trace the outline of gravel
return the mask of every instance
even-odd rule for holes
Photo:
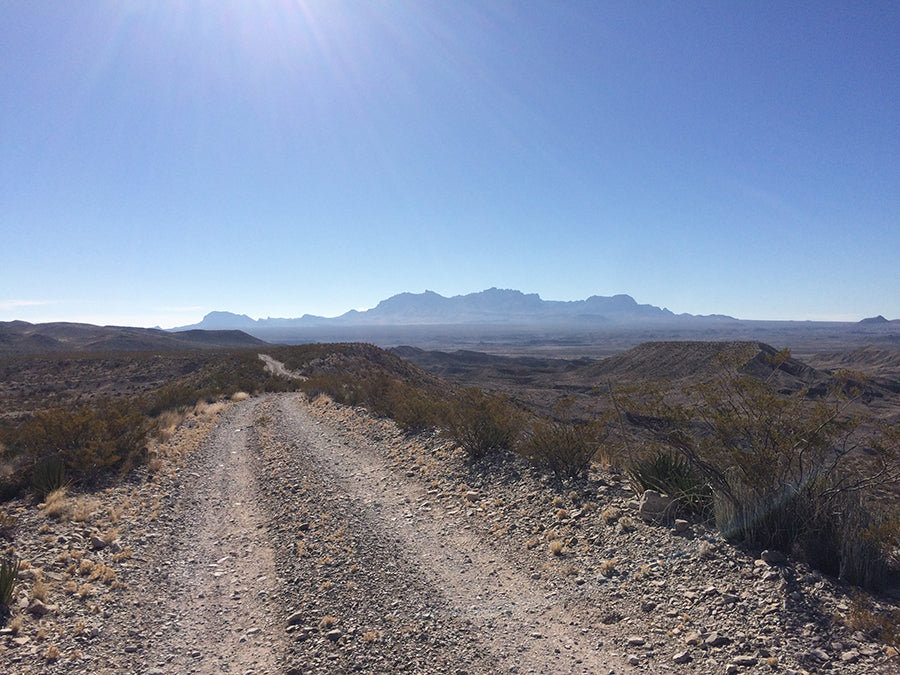
[[[473,673],[782,672],[896,673],[896,652],[845,626],[853,590],[789,560],[739,551],[696,522],[678,523],[677,530],[638,517],[639,503],[621,476],[599,471],[586,480],[559,482],[512,456],[468,464],[463,453],[435,434],[404,436],[389,422],[324,399],[309,403],[299,394],[278,394],[233,403],[217,416],[190,417],[158,451],[162,468],[136,471],[130,480],[92,495],[69,497],[78,520],[52,518],[34,504],[16,500],[3,508],[20,521],[10,551],[25,560],[10,623],[0,633],[0,673],[331,673],[358,672]]]

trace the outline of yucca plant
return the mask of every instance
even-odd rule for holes
[[[693,513],[701,513],[708,509],[712,502],[712,492],[686,459],[672,452],[658,450],[654,455],[635,461],[627,470],[628,477],[635,491],[641,493],[646,490],[656,490],[676,500],[680,508]]]
[[[4,614],[8,614],[8,608],[12,600],[16,585],[17,585],[20,562],[16,559],[11,560],[4,558],[0,563],[0,611]]]

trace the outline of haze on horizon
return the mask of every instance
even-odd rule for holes
[[[7,0],[0,5],[0,319],[167,327],[194,323],[211,310],[225,310],[257,317],[335,316],[406,291],[460,295],[495,287],[539,293],[547,301],[624,294],[677,313],[728,314],[742,319],[855,320],[876,315],[900,319],[900,13],[894,3],[657,2],[410,0],[359,3],[348,0],[220,0],[49,1]]]

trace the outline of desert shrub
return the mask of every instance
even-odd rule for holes
[[[889,530],[870,512],[866,496],[871,488],[895,479],[891,463],[898,445],[897,430],[880,430],[874,434],[861,435],[862,419],[849,412],[856,394],[848,378],[839,378],[829,391],[781,393],[770,379],[760,379],[759,357],[753,358],[754,370],[737,359],[722,363],[719,377],[681,391],[686,403],[668,403],[656,396],[651,407],[636,405],[626,412],[658,446],[687,462],[714,493],[716,524],[727,537],[756,546],[775,548],[798,555],[818,568],[871,588],[880,584],[888,565],[888,543],[878,538]],[[785,350],[768,357],[772,377],[790,356]],[[853,532],[869,533],[854,538]]]
[[[36,497],[42,501],[49,493],[65,487],[68,483],[65,463],[59,455],[52,454],[43,457],[34,464],[31,477],[31,484]]]
[[[11,447],[14,452],[31,460],[29,474],[40,497],[64,484],[67,475],[83,481],[93,480],[105,471],[118,468],[141,453],[149,427],[147,419],[130,399],[103,401],[96,406],[71,409],[57,408],[40,411],[29,418],[16,430]]]
[[[390,416],[402,430],[411,433],[416,433],[437,427],[440,423],[443,413],[443,407],[439,401],[422,391],[410,386],[400,384],[391,392],[390,407]]]
[[[861,593],[854,593],[850,600],[848,611],[844,621],[845,625],[853,632],[860,631],[868,637],[896,647],[900,647],[900,610],[895,607],[885,608],[881,607],[870,597]]]
[[[0,508],[0,536],[9,541],[12,541],[19,523],[18,519],[14,516],[7,514]]]
[[[566,399],[555,407],[556,419],[534,421],[519,448],[519,453],[532,462],[550,470],[559,477],[577,478],[586,475],[602,441],[607,435],[607,418],[585,421],[576,421],[571,419],[570,412],[573,399]]]
[[[522,416],[505,397],[487,393],[474,387],[465,390],[451,402],[444,422],[446,435],[467,453],[470,459],[477,459],[497,451],[513,449],[523,427]]]
[[[692,465],[682,456],[670,451],[658,449],[651,455],[635,460],[627,467],[626,472],[633,488],[639,494],[646,490],[654,490],[667,495],[676,501],[677,509],[697,514],[707,512],[712,504],[712,491]]]
[[[8,616],[8,609],[14,595],[18,579],[19,566],[19,560],[4,558],[0,562],[0,617]]]

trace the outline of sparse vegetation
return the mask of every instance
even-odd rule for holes
[[[882,585],[889,566],[889,553],[896,544],[898,528],[892,521],[873,513],[864,494],[895,477],[891,462],[897,450],[896,430],[878,430],[862,435],[862,420],[850,411],[858,391],[849,377],[840,378],[830,391],[811,394],[805,390],[787,394],[777,391],[771,380],[789,358],[789,352],[783,351],[765,357],[769,378],[759,378],[760,360],[732,359],[721,363],[720,377],[684,389],[687,403],[666,403],[657,395],[650,406],[633,406],[629,412],[651,436],[659,450],[650,464],[639,465],[631,471],[632,480],[649,488],[650,484],[670,485],[677,493],[686,479],[688,492],[696,492],[692,478],[685,476],[685,461],[713,492],[716,524],[727,537],[763,548],[773,548],[798,555],[821,570],[871,589]]]
[[[565,399],[556,406],[554,419],[534,421],[519,448],[519,453],[536,464],[545,467],[561,478],[577,478],[586,475],[600,444],[607,434],[607,418],[579,421],[571,420],[571,411],[572,399]]]
[[[452,403],[445,422],[445,431],[448,437],[466,452],[470,459],[474,460],[499,451],[512,449],[516,444],[523,425],[522,415],[504,397],[484,392],[477,388],[467,388]]]

